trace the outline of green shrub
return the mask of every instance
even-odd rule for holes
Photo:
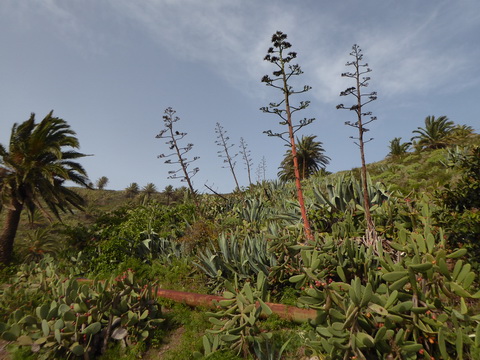
[[[150,282],[139,282],[134,279],[133,272],[128,271],[117,277],[106,281],[80,282],[70,277],[61,276],[53,263],[45,260],[39,265],[24,266],[13,280],[11,286],[2,291],[0,298],[7,305],[16,300],[17,308],[2,316],[4,322],[0,322],[0,335],[4,340],[13,341],[18,345],[25,347],[45,358],[58,357],[91,357],[106,351],[108,343],[116,341],[128,346],[147,341],[161,322],[163,322],[159,306],[155,300],[156,293]],[[27,300],[35,293],[34,299]]]
[[[456,182],[445,185],[445,188],[436,192],[437,202],[441,208],[434,213],[439,225],[445,228],[449,246],[452,247],[462,246],[468,249],[468,256],[471,261],[475,262],[478,270],[478,258],[480,254],[480,147],[472,147],[470,152],[458,155],[457,162],[453,165],[459,168],[462,172],[462,177]]]
[[[426,358],[445,358],[474,359],[480,348],[480,339],[474,334],[480,334],[480,316],[467,304],[478,303],[480,292],[472,293],[476,275],[469,264],[460,259],[467,251],[463,249],[450,253],[445,252],[445,240],[443,231],[432,226],[432,211],[427,203],[418,204],[421,211],[422,227],[410,232],[400,225],[396,237],[390,242],[367,248],[360,244],[328,240],[319,250],[307,248],[301,251],[304,273],[290,277],[290,281],[298,288],[304,290],[298,301],[303,306],[317,309],[317,318],[311,322],[312,328],[308,333],[306,344],[313,353],[333,359],[341,359],[353,357],[372,359],[391,357],[396,358],[416,359],[420,355]],[[390,251],[383,251],[382,246]]]

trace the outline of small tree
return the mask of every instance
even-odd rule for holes
[[[298,162],[295,140],[295,133],[303,127],[309,124],[314,120],[313,118],[300,120],[298,124],[294,124],[292,118],[293,113],[307,108],[310,102],[308,101],[301,101],[297,106],[290,103],[292,95],[301,94],[311,89],[309,85],[305,85],[302,90],[296,91],[290,84],[291,76],[297,76],[302,74],[301,67],[297,64],[291,66],[290,62],[297,57],[297,54],[288,50],[292,45],[286,41],[287,35],[278,30],[272,37],[273,47],[268,48],[268,54],[263,59],[275,65],[277,69],[273,73],[273,79],[266,75],[262,78],[262,82],[282,92],[283,97],[278,103],[274,102],[270,103],[269,106],[260,108],[263,112],[275,114],[281,118],[280,125],[287,125],[287,130],[279,133],[275,133],[270,130],[264,132],[270,136],[276,136],[287,142],[291,149],[293,159],[293,163],[297,192],[306,238],[311,241],[313,237],[311,230],[304,201]]]
[[[167,205],[170,205],[170,201],[172,197],[174,194],[174,189],[172,185],[168,185],[164,188],[164,192],[163,193],[167,199]]]
[[[390,149],[388,156],[393,157],[401,156],[402,155],[406,154],[411,145],[411,143],[409,142],[401,143],[401,137],[396,137],[390,141],[389,149]]]
[[[248,176],[249,183],[250,187],[252,185],[251,174],[251,169],[253,165],[251,157],[251,153],[249,149],[247,148],[247,144],[243,137],[241,137],[240,140],[240,153],[242,156]]]
[[[106,176],[102,176],[96,181],[96,185],[99,190],[104,190],[109,181],[109,180]]]
[[[155,138],[163,138],[170,139],[165,143],[168,145],[170,150],[175,150],[170,154],[162,154],[158,155],[158,158],[167,158],[172,156],[176,156],[177,160],[168,159],[164,161],[167,164],[180,164],[180,169],[169,171],[170,176],[167,178],[174,179],[181,179],[182,182],[187,182],[188,186],[196,204],[198,205],[195,191],[191,179],[199,170],[198,166],[190,170],[188,168],[191,163],[199,159],[196,155],[192,160],[188,160],[185,156],[193,147],[193,143],[189,143],[185,146],[182,146],[178,143],[188,134],[184,132],[174,131],[173,124],[181,119],[175,115],[176,111],[169,107],[165,110],[165,114],[163,117],[165,129],[161,130]]]
[[[65,185],[65,181],[73,181],[76,185],[87,186],[88,180],[86,172],[77,160],[87,155],[75,151],[80,147],[75,133],[65,120],[54,116],[52,111],[40,122],[35,122],[35,114],[32,113],[29,119],[19,124],[15,123],[12,128],[9,142],[7,148],[0,144],[0,212],[4,208],[6,213],[2,218],[3,226],[0,232],[0,267],[7,264],[11,259],[15,239],[23,210],[31,213],[38,209],[45,217],[50,219],[52,214],[60,219],[60,212],[73,211],[74,208],[83,209],[84,199],[76,192]]]
[[[308,136],[302,136],[301,140],[297,139],[296,145],[297,147],[297,156],[300,175],[301,179],[307,178],[323,169],[324,170],[326,165],[329,164],[330,158],[324,154],[325,151],[320,141],[315,141],[316,136],[312,135]],[[290,149],[288,149],[279,167],[281,169],[278,174],[280,180],[285,181],[295,180],[292,153]]]
[[[363,191],[365,214],[367,225],[367,231],[366,238],[369,245],[373,244],[377,237],[375,227],[371,216],[370,207],[370,203],[367,185],[367,172],[364,147],[367,142],[373,140],[373,137],[365,141],[364,133],[370,130],[364,127],[377,119],[371,112],[363,112],[363,107],[367,104],[377,99],[377,92],[362,93],[362,89],[368,86],[369,77],[362,76],[372,71],[368,66],[368,63],[362,64],[363,55],[359,46],[355,43],[350,54],[355,59],[346,63],[346,66],[352,66],[355,71],[342,73],[342,77],[352,78],[355,82],[355,86],[348,88],[340,93],[340,96],[344,96],[353,95],[355,102],[350,107],[346,107],[342,104],[337,105],[337,109],[346,109],[355,112],[357,120],[356,122],[347,121],[345,124],[358,129],[358,137],[350,137],[356,140],[355,143],[360,149],[361,164],[361,178]],[[365,121],[363,117],[370,117]]]
[[[132,198],[139,194],[140,190],[138,183],[134,182],[133,182],[126,188],[125,189],[125,193],[128,198]]]
[[[410,139],[413,141],[418,140],[416,144],[419,149],[437,149],[446,147],[451,140],[451,136],[454,130],[454,125],[453,121],[450,121],[447,116],[441,116],[437,118],[434,116],[427,116],[425,119],[425,128],[419,127],[412,133],[417,134]]]
[[[236,185],[236,189],[239,189],[239,184],[234,170],[236,163],[234,159],[239,153],[232,154],[228,151],[235,145],[233,144],[227,144],[230,139],[227,134],[223,127],[217,121],[215,131],[217,135],[217,139],[219,139],[214,142],[221,147],[221,150],[217,151],[219,157],[222,158],[224,163],[227,164],[233,176]]]
[[[157,189],[154,183],[149,183],[142,188],[142,191],[145,196],[145,200],[149,200],[152,195],[156,193],[157,193]]]

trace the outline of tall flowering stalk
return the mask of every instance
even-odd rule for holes
[[[309,124],[314,120],[313,118],[300,120],[298,124],[293,124],[292,115],[296,112],[302,110],[308,107],[310,101],[300,101],[298,105],[292,105],[290,96],[306,92],[312,88],[306,84],[302,90],[294,90],[289,82],[292,77],[304,74],[298,64],[290,64],[291,61],[297,57],[297,53],[288,50],[292,45],[286,41],[287,35],[278,30],[272,37],[272,42],[273,46],[269,48],[264,60],[274,64],[277,68],[273,73],[273,78],[267,75],[261,79],[265,84],[281,91],[284,96],[279,103],[272,102],[266,107],[261,107],[262,112],[275,114],[281,118],[280,125],[287,125],[287,130],[279,133],[275,133],[270,130],[264,132],[269,136],[276,136],[287,142],[291,148],[297,193],[297,197],[299,202],[305,233],[307,240],[313,240],[313,236],[309,222],[304,200],[299,169],[296,144],[295,143],[295,133],[303,127]]]

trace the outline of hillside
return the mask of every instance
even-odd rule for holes
[[[159,192],[147,197],[141,192],[134,196],[129,195],[123,191],[73,188],[86,200],[84,211],[75,210],[71,213],[63,213],[61,223],[50,213],[47,219],[40,211],[36,211],[32,220],[24,211],[15,243],[19,260],[25,256],[25,252],[37,252],[50,248],[61,247],[65,236],[65,229],[74,231],[91,226],[101,217],[118,211],[123,212],[140,205],[154,202],[165,205],[173,205],[182,203],[188,198],[183,188],[177,189],[171,194]],[[381,161],[366,165],[373,184],[380,183],[384,185],[386,191],[400,198],[421,198],[424,193],[432,197],[447,184],[455,183],[461,176],[461,169],[452,165],[455,158],[459,156],[464,148],[480,144],[480,135],[475,134],[460,142],[453,142],[448,148],[410,152],[401,156],[387,157]],[[346,177],[354,176],[358,180],[360,176],[360,168],[350,170],[323,176],[314,176],[304,182],[308,201],[314,208],[316,199],[313,189],[325,191],[327,184],[334,184]],[[265,190],[259,192],[259,189],[270,189],[274,193],[276,188],[287,188],[289,196],[293,202],[295,191],[291,182],[281,186],[274,182],[254,186],[253,188],[244,190],[244,194],[261,194],[260,198],[265,200]],[[201,196],[205,204],[216,203],[225,206],[225,202],[218,196],[213,194],[205,194]],[[231,208],[232,204],[242,198],[242,193],[222,195],[231,199],[226,208]],[[227,217],[227,221],[235,224],[238,220]],[[0,212],[0,222],[4,220],[5,212]]]
[[[480,332],[478,277],[478,204],[462,197],[465,186],[480,183],[468,172],[477,168],[477,160],[468,156],[480,142],[480,136],[475,135],[462,142],[468,151],[453,144],[446,148],[413,152],[367,165],[371,179],[368,186],[378,241],[372,244],[366,243],[364,211],[357,170],[304,179],[306,202],[315,239],[305,242],[293,183],[265,182],[231,194],[202,194],[197,207],[185,192],[128,195],[125,191],[74,189],[86,199],[85,211],[75,211],[62,217],[62,222],[48,220],[38,211],[31,220],[24,213],[15,244],[16,263],[3,270],[0,303],[0,336],[7,341],[12,358],[32,359],[89,357],[103,359],[122,358],[207,359],[311,359],[316,353],[338,358],[444,358],[476,359],[480,354],[480,341],[474,339]],[[161,289],[224,296],[214,309],[194,308],[152,296],[157,286]],[[316,316],[296,322],[282,318],[283,314],[269,315],[276,309],[273,303],[291,306],[291,312],[313,311]],[[78,277],[108,281],[107,285],[101,282],[76,282]]]

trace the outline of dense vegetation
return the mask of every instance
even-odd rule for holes
[[[348,109],[357,111],[358,121],[349,125],[358,128],[362,168],[330,175],[323,168],[329,161],[314,134],[296,143],[294,133],[314,120],[306,119],[295,125],[290,114],[308,107],[308,102],[291,105],[290,96],[310,90],[308,86],[296,92],[289,84],[290,77],[302,74],[299,66],[287,64],[297,57],[282,32],[275,33],[265,59],[277,67],[272,79],[266,75],[261,81],[282,92],[283,99],[261,110],[280,116],[285,132],[265,131],[288,142],[289,148],[281,165],[283,181],[261,181],[229,194],[198,194],[190,180],[199,168],[189,169],[190,162],[185,157],[194,144],[179,145],[186,133],[172,129],[179,119],[172,108],[165,110],[164,128],[157,137],[166,140],[171,152],[158,156],[180,168],[170,171],[170,178],[186,180],[188,188],[167,187],[160,193],[152,183],[141,187],[135,181],[123,191],[104,190],[109,178],[99,178],[94,189],[77,159],[85,156],[75,151],[79,143],[66,121],[49,115],[37,125],[34,118],[13,126],[9,147],[0,146],[0,220],[4,225],[0,240],[1,285],[0,290],[0,336],[12,359],[105,359],[122,358],[203,359],[480,359],[480,323],[478,278],[480,247],[480,136],[469,127],[456,125],[445,116],[425,118],[425,126],[413,130],[411,142],[402,144],[400,138],[393,139],[386,160],[366,166],[363,152],[365,125],[362,106],[376,99],[376,93],[361,95],[358,81],[361,74],[359,48],[354,46],[356,73],[346,75],[357,79],[357,87],[347,89],[343,94],[355,95],[359,103]],[[217,123],[221,154],[236,180],[234,158],[224,129]],[[242,157],[250,173],[249,151],[242,140]],[[166,297],[174,291],[193,292],[198,296],[175,293],[177,297]],[[65,187],[67,179],[87,188]],[[196,308],[171,301],[180,298]]]
[[[315,355],[333,359],[356,356],[360,358],[477,358],[479,325],[477,282],[479,183],[479,135],[471,134],[461,140],[462,148],[452,138],[446,147],[391,156],[380,162],[368,166],[370,177],[368,188],[372,214],[383,247],[364,247],[365,224],[358,170],[330,175],[314,175],[303,181],[307,207],[316,240],[298,246],[304,235],[293,183],[264,182],[228,195],[200,195],[198,209],[185,189],[157,192],[144,189],[134,193],[103,190],[70,189],[86,200],[85,211],[65,216],[63,223],[49,221],[38,211],[21,219],[14,265],[4,269],[0,313],[0,329],[3,339],[12,342],[9,348],[15,358],[79,357],[132,357],[145,353],[153,359],[159,353],[167,359],[209,356],[213,358],[299,358]],[[151,296],[156,286],[167,289],[222,295],[226,298],[217,310],[196,310]],[[260,314],[272,312],[264,302],[275,302],[314,309],[318,315],[306,323],[296,324],[272,315],[266,319]],[[168,350],[163,350],[171,335],[177,340]],[[78,282],[79,277],[98,279],[93,283]]]

